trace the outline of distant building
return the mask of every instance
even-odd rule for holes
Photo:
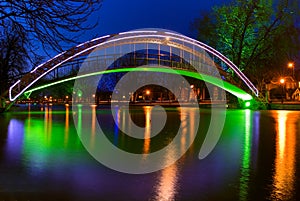
[[[298,84],[297,89],[293,92],[292,97],[292,99],[296,101],[300,101],[300,82],[298,82]]]
[[[280,79],[277,78],[272,80],[270,83],[266,84],[266,94],[268,101],[278,101],[282,99],[286,100],[287,101],[299,100],[300,101],[299,97],[300,95],[300,89],[299,85],[296,80],[292,77],[291,76],[287,76],[282,78],[283,79],[283,83],[280,82]]]

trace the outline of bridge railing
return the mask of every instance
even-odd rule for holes
[[[88,71],[98,70],[102,68],[103,69],[115,69],[125,67],[136,67],[145,65],[161,66],[171,67],[172,68],[185,70],[192,71],[196,72],[197,71],[193,65],[201,66],[201,72],[208,74],[214,73],[214,70],[209,64],[201,63],[195,60],[190,60],[189,62],[178,59],[175,60],[173,55],[171,58],[166,58],[170,55],[164,54],[159,54],[143,55],[143,57],[120,57],[116,54],[112,54],[110,55],[101,55],[87,58],[83,58],[77,59],[60,66],[60,67],[56,68],[45,76],[46,79],[55,79],[76,74],[80,68],[81,64],[85,61],[85,69]],[[224,75],[231,75],[227,72],[223,70],[220,66],[216,64],[215,67]],[[192,64],[188,63],[191,62]]]
[[[189,62],[185,61],[181,58],[175,55],[165,54],[140,54],[132,54],[119,57],[120,55],[116,54],[104,55],[100,55],[89,57],[88,58],[84,57],[70,61],[55,69],[44,77],[44,84],[50,81],[52,82],[55,81],[76,76],[81,64],[85,61],[85,65],[84,69],[87,71],[81,71],[81,75],[87,73],[99,71],[99,69],[108,69],[129,68],[133,68],[141,66],[151,66],[155,67],[159,66],[165,67],[169,67],[173,69],[185,70],[189,71],[196,72],[196,68],[189,63],[190,62],[197,66],[201,66],[201,72],[204,74],[211,75],[214,73],[210,65],[203,63],[200,64],[199,61],[190,60]],[[223,78],[232,84],[236,85],[235,81],[230,78],[230,74],[222,69],[217,63],[216,67]]]

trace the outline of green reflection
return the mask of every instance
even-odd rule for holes
[[[242,160],[242,164],[240,182],[240,200],[247,200],[248,194],[249,183],[250,173],[250,169],[251,149],[252,129],[253,120],[252,122],[252,114],[251,110],[247,109],[246,111],[245,109],[245,129],[244,148],[243,156]]]
[[[44,115],[44,119],[39,118],[35,118],[31,116],[25,120],[24,127],[24,138],[23,151],[24,161],[25,165],[28,164],[36,170],[41,170],[47,167],[49,161],[53,161],[59,163],[67,163],[75,155],[71,156],[78,150],[82,150],[83,149],[79,139],[76,134],[75,127],[69,125],[69,111],[65,112],[63,116],[61,114],[55,116],[49,108],[44,111],[39,113]],[[65,121],[61,123],[53,120],[53,115],[56,118],[65,118]]]
[[[77,129],[78,135],[81,136],[82,132],[82,105],[80,104],[77,105],[78,109],[78,118],[77,127],[78,125]]]
[[[77,77],[73,77],[58,81],[54,82],[38,87],[32,89],[25,92],[24,94],[27,95],[33,92],[34,91],[49,87],[54,85],[73,80],[80,78],[83,78],[102,74],[106,74],[124,72],[158,72],[165,73],[178,74],[182,75],[205,81],[221,88],[228,92],[245,101],[250,100],[254,99],[253,98],[252,96],[241,89],[227,82],[215,77],[209,75],[201,74],[197,73],[199,72],[192,72],[184,70],[159,67],[140,67],[136,68],[130,68],[112,69],[104,71],[95,72],[82,75],[78,75]]]

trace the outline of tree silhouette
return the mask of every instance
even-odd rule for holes
[[[20,1],[2,0],[0,3],[1,10],[0,11],[0,27],[7,29],[9,25],[13,24],[17,32],[21,35],[26,32],[31,46],[39,42],[46,51],[50,49],[53,50],[62,51],[63,44],[79,42],[75,40],[82,34],[82,31],[88,30],[93,28],[97,25],[97,21],[93,24],[87,24],[88,17],[95,12],[101,7],[102,0],[89,0],[79,1],[75,0],[61,1],[42,1],[32,0]],[[7,23],[8,21],[12,23]]]
[[[78,39],[84,32],[93,28],[97,25],[97,20],[88,25],[87,21],[90,15],[100,9],[103,0],[91,0],[79,1],[75,0],[61,1],[46,1],[28,0],[20,1],[2,0],[0,3],[0,52],[0,95],[8,90],[8,86],[13,82],[21,75],[27,71],[36,64],[41,62],[41,55],[40,57],[41,48],[48,54],[53,51],[60,52],[64,50],[67,46],[69,47],[79,43]]]

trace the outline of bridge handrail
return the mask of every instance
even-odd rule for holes
[[[162,64],[165,66],[171,67],[175,69],[186,69],[186,68],[192,71],[196,71],[191,64],[192,63],[194,64],[200,61],[193,60],[189,60],[189,62],[185,62],[174,60],[172,59],[177,58],[181,58],[177,55],[163,54],[148,54],[144,53],[143,52],[144,56],[132,58],[130,54],[129,57],[125,57],[123,61],[123,58],[121,61],[125,62],[124,65],[118,63],[117,66],[111,66],[107,69],[120,68],[124,68],[124,67],[128,68],[131,67],[133,68],[140,64],[141,63],[138,62],[147,62],[142,64],[143,65],[149,65],[149,61],[155,61],[157,62],[153,65]],[[56,79],[60,77],[72,76],[74,72],[73,63],[68,62],[67,65],[61,65],[60,67],[56,68],[56,70],[60,70],[72,66],[72,70],[69,69],[67,72],[68,73],[58,77],[58,73],[51,75],[50,73],[46,75],[48,76],[49,75],[51,79]],[[227,72],[217,64],[214,65],[218,69],[219,73],[232,83],[236,85],[238,84],[232,79],[231,80],[228,72]],[[88,62],[99,61],[99,56],[93,56],[88,58],[88,60],[85,59],[87,58],[81,58],[74,60],[75,64],[76,64],[83,61]],[[101,59],[101,56],[110,57],[114,60],[117,55],[118,57],[118,54],[108,54],[104,55],[100,55]],[[201,67],[201,72],[208,74],[211,74],[208,69],[202,68]],[[129,60],[133,59],[134,61],[129,62],[131,65],[126,65],[126,59],[130,59]],[[170,57],[168,58],[170,59],[163,59],[161,58],[166,56]],[[140,63],[138,64],[136,65],[132,65],[133,63],[137,64],[134,62]],[[108,61],[106,59],[104,62]],[[89,72],[90,69],[87,68]]]

